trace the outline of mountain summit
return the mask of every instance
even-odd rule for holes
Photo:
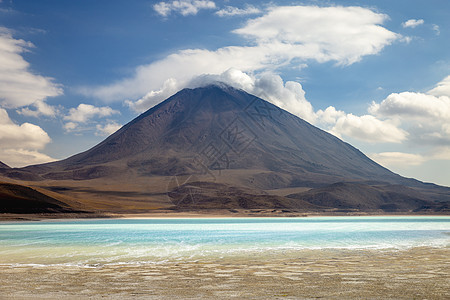
[[[46,179],[87,179],[122,174],[131,168],[140,176],[194,174],[209,170],[256,170],[278,172],[287,176],[298,185],[304,184],[318,186],[344,180],[376,180],[401,182],[402,178],[377,164],[350,145],[268,102],[242,91],[223,85],[212,85],[207,87],[192,89],[184,89],[141,115],[99,144],[91,149],[62,161],[24,168]],[[124,169],[120,168],[118,161],[122,161]]]
[[[366,209],[419,209],[427,206],[436,207],[449,198],[449,189],[404,178],[377,164],[351,145],[266,101],[243,91],[221,84],[192,89],[185,89],[145,112],[99,144],[89,150],[61,161],[15,169],[9,173],[61,186],[73,192],[96,193],[96,199],[106,195],[123,195],[122,200],[127,201],[135,198],[158,207],[165,206],[237,208],[244,207],[259,207],[334,208],[333,203],[340,203],[341,207],[355,209],[362,206]],[[336,189],[353,199],[351,203],[336,200]],[[371,205],[357,205],[364,202],[364,192],[371,190]],[[441,201],[437,206],[427,200]],[[118,186],[122,186],[122,190],[114,194]],[[360,196],[352,194],[352,190],[357,190]],[[340,182],[351,184],[332,186]],[[186,194],[192,200],[186,202]],[[402,186],[396,190],[392,185]]]

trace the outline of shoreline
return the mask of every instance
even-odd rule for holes
[[[275,213],[262,209],[233,210],[233,212],[226,210],[170,211],[161,210],[153,212],[137,213],[111,213],[107,212],[89,213],[67,213],[63,214],[59,213],[51,214],[16,214],[4,213],[0,214],[0,222],[18,222],[41,221],[61,221],[91,219],[95,220],[106,219],[202,219],[239,218],[300,218],[323,217],[450,217],[450,214],[440,213],[430,213],[426,214],[422,213],[418,214],[409,212],[396,212],[391,214],[384,212],[354,212],[350,213],[332,212],[280,212]]]

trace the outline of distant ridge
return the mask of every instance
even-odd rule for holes
[[[10,167],[4,163],[0,161],[0,168],[9,169]]]

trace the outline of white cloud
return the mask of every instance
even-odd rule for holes
[[[291,81],[283,82],[282,78],[276,74],[268,73],[261,74],[256,76],[247,74],[237,69],[230,69],[219,75],[203,75],[196,78],[186,85],[192,88],[202,86],[217,82],[223,82],[230,85],[262,98],[314,124],[318,125],[336,135],[342,137],[343,135],[367,142],[373,143],[377,142],[388,143],[399,143],[407,139],[408,134],[405,130],[398,128],[397,122],[390,120],[380,120],[371,115],[357,116],[340,111],[331,106],[324,110],[319,110],[315,112],[313,106],[305,97],[305,93],[300,83]]]
[[[154,5],[153,6],[154,10],[160,15],[164,17],[168,16],[173,12],[179,13],[184,16],[197,14],[199,10],[204,9],[213,9],[217,7],[213,1],[203,0],[178,0],[180,1],[164,2],[160,2]]]
[[[110,122],[108,123],[103,125],[99,124],[96,125],[97,132],[95,134],[99,136],[108,136],[112,134],[118,130],[123,126],[115,122]]]
[[[255,76],[246,73],[240,70],[233,68],[231,68],[220,74],[203,74],[195,78],[186,85],[191,88],[206,86],[210,84],[219,83],[225,83],[236,88],[245,90],[250,93],[254,91],[256,81]]]
[[[30,116],[35,117],[44,116],[55,117],[58,112],[58,110],[53,106],[49,105],[43,101],[37,101],[30,106],[36,108],[32,110],[28,107],[23,108],[19,110],[17,110],[18,113],[26,116]]]
[[[69,132],[75,131],[76,128],[77,130],[78,124],[79,123],[72,122],[68,122],[63,125],[63,126],[66,131]]]
[[[109,121],[106,125],[102,125],[98,124],[97,119],[102,118],[108,117],[116,114],[120,114],[120,111],[115,110],[108,106],[98,107],[88,104],[80,103],[77,108],[71,108],[68,115],[64,116],[64,120],[68,121],[63,125],[65,132],[72,132],[79,133],[83,131],[91,130],[94,124],[96,130],[95,135],[108,135],[108,133],[119,125],[113,121]]]
[[[325,126],[330,125],[334,125],[337,121],[338,119],[346,116],[346,113],[343,111],[336,110],[336,108],[332,106],[327,107],[324,111],[322,110],[317,111],[317,119],[318,117],[320,123],[324,124]]]
[[[338,136],[344,135],[352,137],[365,142],[374,143],[399,143],[407,139],[408,133],[402,129],[398,128],[396,124],[389,120],[380,120],[370,115],[356,116],[352,114],[347,114],[347,115],[339,117],[330,132]]]
[[[13,38],[9,30],[0,26],[0,106],[8,108],[17,108],[32,105],[39,108],[47,97],[60,96],[63,92],[60,85],[54,83],[52,78],[42,76],[33,73],[30,69],[29,63],[25,61],[21,54],[34,46],[32,43]]]
[[[239,8],[231,6],[228,6],[216,12],[215,14],[221,17],[240,16],[254,14],[258,14],[262,12],[261,10],[254,6],[250,5],[247,4],[244,8]]]
[[[427,94],[411,92],[395,93],[391,94],[380,103],[373,102],[369,108],[369,112],[381,118],[394,118],[400,121],[402,126],[410,133],[410,141],[419,145],[450,145],[450,97],[446,96],[447,91],[448,77],[437,85],[437,87],[429,92],[439,96]]]
[[[28,123],[24,123],[20,126],[16,124],[9,118],[8,114],[5,109],[0,108],[0,149],[9,148],[13,146],[17,146],[28,149],[42,149],[50,142],[50,138],[44,130],[38,126]]]
[[[0,160],[13,167],[18,167],[32,164],[48,162],[54,160],[54,159],[40,152],[51,140],[47,133],[40,127],[36,125],[28,123],[24,123],[20,125],[15,124],[9,117],[5,109],[0,108]]]
[[[57,160],[45,154],[35,150],[30,150],[19,148],[14,149],[8,148],[10,149],[0,149],[0,157],[2,157],[0,160],[4,162],[11,167],[23,167],[31,165],[41,164]]]
[[[97,107],[92,105],[86,104],[79,104],[77,108],[71,108],[68,115],[64,116],[64,120],[69,121],[64,124],[64,129],[68,132],[80,132],[86,130],[90,130],[92,123],[97,123],[96,119],[111,116],[115,114],[120,114],[120,112],[109,107]],[[98,123],[96,126],[97,133],[105,132],[102,127],[98,127]],[[112,128],[110,125],[106,130]]]
[[[190,87],[196,87],[205,85],[216,82],[222,82],[250,93],[268,101],[306,120],[314,124],[316,117],[312,104],[306,100],[304,91],[300,83],[291,81],[284,82],[280,76],[269,72],[263,73],[256,76],[247,74],[237,69],[232,68],[219,75],[203,75],[196,78],[187,85]]]
[[[445,96],[450,97],[450,75],[449,75],[440,82],[432,89],[429,92],[428,90],[428,94],[433,95],[437,97],[441,96]]]
[[[312,104],[306,100],[304,91],[300,83],[291,81],[287,81],[283,86],[283,81],[280,76],[268,73],[261,76],[255,83],[254,94],[304,119],[309,122],[314,123],[316,118]]]
[[[432,28],[435,32],[436,35],[440,35],[440,27],[438,25],[434,24],[433,24]]]
[[[283,82],[282,78],[278,75],[268,72],[256,75],[252,75],[233,68],[232,68],[218,75],[212,74],[203,74],[186,83],[181,84],[174,79],[169,79],[162,89],[148,94],[136,102],[129,101],[128,104],[134,109],[141,112],[153,106],[184,87],[194,88],[208,85],[213,83],[222,82],[255,95],[272,103],[308,121],[313,124],[318,125],[339,137],[346,136],[367,142],[374,143],[400,143],[408,138],[408,133],[404,130],[398,127],[398,122],[391,120],[381,120],[372,115],[356,116],[352,114],[348,114],[331,106],[323,110],[315,111],[312,105],[305,97],[305,93],[300,83],[291,81]]]
[[[312,105],[305,97],[305,93],[300,83],[291,81],[283,82],[280,76],[269,72],[258,74],[246,73],[236,69],[232,68],[220,74],[204,74],[186,82],[179,82],[173,78],[168,79],[161,90],[149,93],[144,97],[135,102],[129,101],[128,104],[134,109],[141,112],[155,105],[185,87],[195,88],[217,82],[223,82],[267,100],[272,103],[322,128],[339,137],[350,137],[362,141],[372,143],[394,143],[399,144],[406,141],[417,144],[429,143],[433,147],[445,145],[450,142],[450,131],[449,98],[445,96],[437,97],[430,95],[410,92],[398,93],[393,93],[380,103],[373,102],[368,108],[369,115],[358,116],[339,110],[332,106],[325,109],[315,111]],[[437,87],[445,86],[447,78],[437,85]],[[444,93],[445,89],[439,89],[439,93]]]
[[[212,74],[203,74],[185,83],[181,84],[172,78],[167,80],[162,89],[152,92],[135,102],[128,101],[127,104],[134,109],[141,112],[153,106],[162,100],[170,96],[181,88],[185,87],[194,88],[208,85],[213,83],[222,82],[262,98],[301,117],[306,120],[313,123],[316,118],[312,105],[305,98],[305,94],[300,83],[291,81],[284,82],[280,76],[272,73],[267,72],[256,76],[247,74],[234,68],[231,68],[218,75]]]
[[[154,106],[167,98],[172,95],[180,89],[177,80],[173,78],[168,78],[164,83],[160,90],[152,91],[149,92],[143,97],[134,102],[129,100],[125,101],[126,105],[127,105],[135,111],[142,112]]]
[[[77,108],[71,108],[68,115],[63,118],[69,121],[81,123],[82,122],[86,122],[95,117],[103,117],[110,116],[114,114],[119,114],[119,112],[109,107],[96,107],[92,105],[86,104],[79,104]]]
[[[388,168],[402,166],[415,166],[423,164],[427,159],[423,156],[419,154],[415,154],[399,152],[383,152],[381,153],[370,154],[369,157],[380,164]]]
[[[369,112],[375,115],[386,116],[399,116],[403,118],[418,120],[436,120],[440,122],[450,121],[450,98],[446,96],[437,97],[421,93],[407,92],[400,93],[393,93],[391,94],[379,104],[373,102],[369,108]]]
[[[409,168],[413,166],[418,166],[426,164],[428,162],[435,160],[450,160],[450,146],[445,146],[441,147],[437,147],[429,151],[420,154],[416,154],[400,152],[386,152],[369,154],[368,156],[375,161],[386,167],[391,168]]]
[[[410,19],[402,23],[402,27],[407,28],[414,28],[420,25],[424,24],[424,20],[422,19]]]
[[[194,78],[202,74],[220,74],[231,68],[235,68],[247,73],[258,72],[273,72],[276,68],[289,65],[294,66],[304,66],[309,59],[321,62],[334,61],[343,65],[357,62],[364,56],[378,53],[384,47],[390,44],[401,36],[379,25],[386,19],[385,15],[376,13],[368,9],[357,7],[326,7],[295,6],[291,7],[274,7],[265,15],[250,21],[243,27],[234,31],[241,36],[250,38],[254,42],[253,46],[232,46],[220,48],[214,51],[203,49],[190,49],[179,51],[153,63],[137,67],[133,76],[105,86],[79,89],[81,93],[108,101],[122,101],[129,98],[128,104],[137,99],[142,99],[143,95],[156,99],[156,95],[163,97],[162,91],[168,79],[177,83],[178,88],[182,88]],[[139,102],[135,107],[143,107]]]
[[[333,60],[341,64],[351,64],[360,60],[363,56],[379,53],[381,49],[390,44],[401,36],[388,30],[380,25],[386,20],[387,16],[361,7],[327,7],[305,6],[286,6],[272,8],[268,14],[250,21],[242,28],[235,30],[234,32],[254,39],[258,44],[273,43],[281,43],[299,46],[301,51],[308,49],[315,51],[314,59],[320,62]]]

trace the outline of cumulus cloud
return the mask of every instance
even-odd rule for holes
[[[78,126],[80,124],[73,122],[68,122],[63,125],[63,126],[66,131],[69,132],[75,131],[75,130]]]
[[[241,16],[261,13],[262,11],[256,7],[252,5],[247,4],[244,8],[240,8],[231,6],[228,6],[222,9],[217,11],[215,14],[221,17]]]
[[[330,125],[334,125],[337,121],[339,119],[346,116],[346,114],[344,111],[336,110],[336,108],[332,106],[328,106],[325,110],[318,110],[317,112],[317,116],[320,121],[320,123],[324,124],[325,126]]]
[[[190,87],[196,87],[216,82],[222,82],[255,95],[272,103],[314,124],[316,118],[313,107],[310,102],[306,100],[304,91],[300,83],[291,81],[283,82],[282,78],[278,75],[268,72],[253,76],[247,74],[237,69],[232,68],[221,74],[217,75],[203,75],[196,78],[187,85]]]
[[[410,19],[402,23],[402,27],[407,28],[414,28],[420,25],[424,24],[424,20],[422,19]]]
[[[450,98],[446,96],[437,97],[421,93],[409,92],[403,92],[401,93],[392,93],[380,103],[373,102],[369,108],[369,112],[375,115],[388,116],[400,116],[403,118],[419,120],[421,119],[428,120],[434,119],[440,122],[445,122],[446,120],[450,120]]]
[[[40,164],[55,161],[55,159],[45,154],[35,150],[28,150],[20,148],[13,149],[9,148],[10,149],[0,149],[0,157],[5,157],[0,160],[5,162],[11,167],[23,167],[31,165]]]
[[[313,107],[310,102],[306,100],[304,91],[300,83],[291,81],[287,81],[283,86],[283,81],[280,76],[272,74],[265,74],[255,81],[254,94],[273,103],[274,104],[302,118],[311,123],[315,123],[316,117]]]
[[[5,109],[0,108],[0,160],[13,167],[19,167],[34,164],[48,162],[54,160],[54,159],[40,152],[51,140],[47,133],[40,127],[36,125],[28,123],[24,123],[20,125],[15,124],[9,117],[9,116]]]
[[[400,128],[390,120],[380,120],[375,117],[370,115],[356,116],[352,114],[347,114],[347,115],[339,117],[330,132],[338,136],[345,135],[360,140],[371,143],[399,143],[407,139],[408,133]]]
[[[409,133],[406,145],[412,145],[421,149],[422,153],[414,154],[391,152],[370,155],[374,160],[388,167],[407,167],[424,164],[433,160],[450,160],[450,97],[449,88],[450,76],[447,76],[432,89],[426,93],[410,92],[395,93],[391,94],[379,103],[372,103],[368,111],[380,118],[391,118],[396,119],[399,123],[399,127],[403,128]]]
[[[322,110],[315,110],[310,102],[306,99],[304,91],[300,83],[291,81],[284,82],[279,75],[268,72],[255,75],[249,74],[237,69],[232,68],[220,74],[203,74],[186,83],[180,84],[174,79],[168,80],[162,89],[148,94],[136,102],[127,102],[131,107],[139,111],[144,111],[170,96],[182,87],[196,88],[219,82],[225,83],[234,87],[255,95],[272,103],[302,118],[307,121],[320,127],[339,137],[349,137],[371,143],[400,143],[408,138],[409,133],[405,130],[398,127],[399,122],[388,118],[379,119],[375,116],[371,115],[358,116],[341,111],[332,106]]]
[[[162,87],[158,90],[148,92],[148,93],[141,98],[136,101],[125,100],[125,104],[134,110],[140,112],[142,112],[154,106],[167,98],[172,95],[180,89],[180,85],[175,78],[168,78],[164,83]]]
[[[300,83],[291,81],[284,82],[279,75],[269,72],[254,74],[241,71],[233,67],[220,74],[203,74],[187,82],[178,82],[175,78],[168,79],[161,89],[150,93],[135,102],[129,100],[128,104],[134,109],[141,112],[153,106],[185,87],[194,88],[218,82],[222,82],[262,98],[282,108],[339,137],[344,138],[348,137],[368,143],[393,143],[398,144],[406,142],[419,145],[424,143],[434,147],[440,147],[450,144],[450,106],[449,97],[445,96],[438,97],[427,94],[410,92],[394,93],[379,103],[373,102],[368,108],[369,114],[359,116],[339,110],[334,107],[330,106],[323,110],[315,110],[311,103],[306,99],[304,91]],[[435,87],[432,91],[437,94],[445,94],[446,78]]]
[[[108,136],[112,134],[118,130],[123,126],[119,124],[113,121],[114,122],[109,122],[103,125],[99,124],[96,125],[96,130],[97,130],[95,134],[99,136]]]
[[[213,1],[205,0],[178,0],[180,1],[164,2],[160,2],[153,5],[154,10],[160,15],[164,17],[168,16],[173,12],[179,13],[184,16],[197,14],[199,10],[204,9],[213,9],[217,7]]]
[[[149,94],[135,102],[127,102],[131,107],[139,111],[143,111],[153,106],[174,93],[181,87],[195,88],[219,82],[225,83],[234,87],[255,95],[272,103],[298,116],[311,123],[319,126],[333,134],[339,137],[351,137],[363,141],[373,143],[399,143],[406,140],[408,136],[408,132],[398,127],[398,122],[391,120],[381,120],[372,115],[358,116],[341,111],[332,106],[322,110],[315,111],[311,103],[306,99],[304,91],[300,83],[291,81],[284,82],[280,76],[276,74],[267,72],[255,75],[249,74],[237,69],[232,68],[220,74],[204,74],[195,78],[187,83],[181,85],[174,79],[168,80],[162,89]]]
[[[417,154],[401,152],[388,152],[374,153],[367,155],[372,159],[378,163],[386,167],[395,169],[402,168],[409,168],[426,164],[428,162],[435,160],[450,160],[450,146],[443,146],[434,148],[429,151],[425,151]]]
[[[55,117],[58,112],[58,110],[53,106],[49,105],[43,101],[37,101],[31,105],[35,109],[30,109],[30,107],[26,107],[16,111],[19,113],[25,116],[30,116],[35,117],[44,116]]]
[[[429,92],[428,90],[428,94],[433,95],[437,97],[441,96],[445,96],[450,97],[450,75],[449,75],[440,82],[432,89]]]
[[[79,89],[81,93],[108,101],[117,101],[141,99],[146,93],[151,99],[155,94],[164,95],[160,92],[169,79],[175,81],[179,88],[183,87],[194,78],[202,74],[220,74],[233,67],[247,73],[266,72],[272,72],[282,66],[302,66],[310,60],[321,62],[335,61],[337,64],[346,65],[359,61],[363,56],[376,54],[401,36],[381,26],[386,16],[365,8],[357,7],[333,7],[293,6],[291,7],[275,7],[261,17],[251,20],[244,26],[233,32],[254,43],[250,46],[233,46],[223,47],[216,50],[196,49],[181,50],[153,63],[137,67],[133,76],[105,86]],[[136,106],[143,107],[138,102]]]
[[[314,51],[314,58],[320,62],[334,60],[341,64],[351,64],[360,60],[364,56],[378,53],[381,49],[390,44],[401,36],[388,30],[380,25],[386,20],[387,16],[361,7],[327,7],[305,6],[285,6],[271,9],[268,14],[248,22],[245,26],[234,31],[234,32],[251,38],[260,44],[269,43],[279,43],[295,45],[295,50],[303,52]]]
[[[46,98],[61,95],[63,91],[60,85],[54,83],[52,78],[43,76],[33,73],[30,69],[29,63],[25,61],[21,54],[34,47],[32,43],[22,40],[13,38],[10,31],[4,27],[0,27],[0,106],[7,108],[17,108],[32,105],[37,109],[35,114],[49,115],[48,105],[42,104]],[[25,114],[31,111],[24,110]]]
[[[369,108],[369,112],[381,118],[395,118],[401,122],[403,127],[407,129],[411,136],[410,141],[419,144],[428,144],[445,146],[450,144],[450,97],[446,96],[448,92],[448,76],[428,93],[404,92],[391,94],[380,103],[373,102]]]
[[[102,118],[114,115],[115,114],[120,114],[120,112],[109,107],[97,107],[92,105],[86,104],[79,104],[77,108],[71,108],[68,115],[64,116],[64,120],[69,121],[64,124],[64,128],[67,132],[82,131],[79,127],[81,124],[83,131],[89,128],[85,125],[89,123],[94,119]],[[95,119],[94,123],[98,122]],[[96,129],[99,130],[99,128]]]
[[[129,106],[138,111],[143,111],[153,106],[162,100],[170,96],[182,87],[194,88],[216,83],[224,83],[262,98],[312,123],[316,120],[316,115],[310,102],[306,100],[304,91],[300,83],[291,81],[284,82],[280,76],[269,72],[257,75],[250,75],[240,70],[231,68],[220,74],[204,74],[196,77],[185,83],[181,84],[172,78],[166,81],[162,89],[149,93],[135,102],[127,102]]]
[[[119,114],[119,112],[109,107],[96,107],[92,105],[86,104],[79,104],[77,108],[71,108],[68,115],[63,118],[68,121],[77,122],[86,122],[95,117],[103,117],[110,116],[114,114]]]
[[[423,164],[427,159],[423,155],[399,152],[383,152],[381,153],[370,154],[369,157],[380,164],[387,167],[408,166],[415,166]]]

